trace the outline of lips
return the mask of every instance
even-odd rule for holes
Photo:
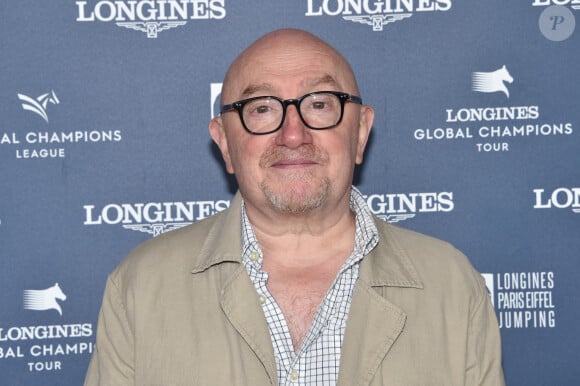
[[[318,162],[314,160],[307,159],[301,158],[297,158],[299,159],[283,159],[273,163],[271,166],[274,167],[283,167],[306,166],[318,164]]]

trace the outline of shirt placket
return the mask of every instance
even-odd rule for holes
[[[251,252],[249,254],[249,266],[250,276],[258,295],[258,299],[261,305],[269,327],[269,331],[276,355],[277,368],[278,370],[279,384],[285,384],[287,379],[295,379],[297,374],[290,371],[295,356],[290,333],[286,321],[280,308],[274,298],[269,291],[267,287],[268,274],[262,270],[261,266],[262,262],[262,256],[258,245],[253,243]]]
[[[352,294],[358,274],[359,262],[377,243],[376,229],[369,211],[360,193],[353,188],[353,196],[351,196],[351,206],[356,214],[355,246],[353,253],[345,263],[318,309],[312,324],[298,351],[294,351],[290,332],[281,309],[267,288],[268,274],[262,270],[262,256],[260,248],[243,209],[243,243],[244,247],[243,260],[254,285],[268,325],[274,349],[280,385],[291,386],[299,385],[318,386],[335,385],[337,381],[342,341]],[[334,361],[333,370],[327,368],[328,357]],[[326,363],[320,367],[321,362]]]
[[[314,384],[308,379],[312,377],[320,381],[316,384],[332,385],[336,384],[337,379],[333,379],[333,374],[322,372],[318,374],[312,363],[312,359],[308,357],[314,354],[312,350],[317,348],[324,351],[327,356],[334,357],[339,361],[340,351],[340,344],[336,345],[326,346],[321,340],[325,335],[342,337],[342,333],[335,334],[335,329],[341,329],[343,321],[334,319],[340,319],[339,313],[347,313],[348,302],[344,301],[336,301],[340,293],[351,291],[353,286],[344,284],[353,279],[352,274],[356,275],[356,270],[354,265],[357,257],[351,256],[336,278],[322,302],[316,314],[312,324],[304,340],[299,349],[294,356],[291,364],[287,369],[287,374],[284,386],[304,385],[306,386]]]

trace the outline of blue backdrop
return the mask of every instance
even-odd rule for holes
[[[580,34],[575,25],[580,12],[580,0],[461,1],[453,0],[304,0],[297,1],[167,0],[53,0],[49,1],[7,0],[0,3],[0,368],[1,385],[81,386],[95,339],[97,317],[106,276],[135,245],[160,233],[191,223],[225,208],[236,189],[206,131],[219,99],[221,82],[228,65],[242,49],[265,32],[284,27],[305,28],[330,42],[349,59],[357,75],[364,101],[376,108],[376,120],[364,166],[357,170],[356,184],[366,194],[371,209],[385,220],[451,241],[468,255],[487,282],[501,327],[506,378],[508,385],[576,385],[580,377],[578,324],[580,303],[575,285],[580,266],[580,93],[579,88]]]

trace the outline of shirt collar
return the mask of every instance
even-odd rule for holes
[[[205,225],[195,224],[177,231],[167,233],[158,237],[167,243],[171,242],[176,254],[190,255],[191,265],[190,271],[194,274],[201,273],[214,266],[229,262],[234,263],[242,263],[241,251],[245,251],[242,247],[241,230],[242,219],[241,212],[242,198],[239,192],[232,199],[230,208],[202,221]],[[423,288],[423,285],[405,248],[399,241],[401,230],[374,217],[366,205],[360,205],[361,212],[371,216],[370,224],[381,224],[376,227],[378,235],[375,248],[371,239],[365,250],[370,250],[361,263],[360,277],[372,286],[389,286]],[[364,204],[364,198],[358,193],[362,200],[356,200]]]
[[[361,192],[353,186],[351,190],[350,201],[350,207],[355,215],[355,244],[353,252],[345,264],[342,269],[344,269],[358,262],[376,246],[379,238],[377,229],[371,212]],[[252,264],[257,267],[261,267],[263,259],[260,247],[245,209],[245,203],[242,199],[242,206],[241,210],[242,216],[241,226],[242,238],[242,260],[245,265]],[[251,260],[250,256],[256,256],[255,253],[259,255]]]

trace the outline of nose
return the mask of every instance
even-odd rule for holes
[[[282,145],[291,148],[296,148],[304,144],[312,142],[311,130],[306,126],[299,115],[298,109],[296,105],[288,105],[286,111],[286,115],[282,126],[278,132],[278,135],[276,139],[278,145]]]

